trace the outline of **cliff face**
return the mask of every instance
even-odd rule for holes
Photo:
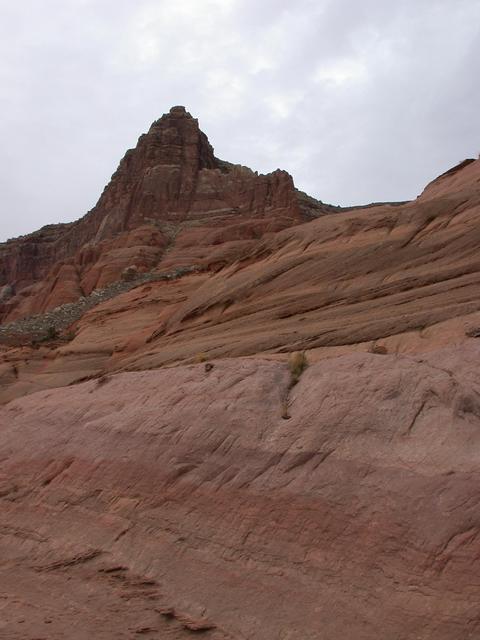
[[[424,352],[471,339],[465,335],[480,327],[480,226],[480,160],[432,182],[418,200],[399,206],[385,205],[341,211],[261,237],[213,244],[212,238],[233,232],[231,227],[187,226],[160,263],[171,278],[136,282],[137,286],[108,299],[93,293],[87,306],[76,305],[57,316],[51,314],[26,322],[26,326],[0,327],[0,339],[22,346],[8,350],[0,358],[0,402],[41,389],[71,384],[83,378],[133,369],[137,370],[193,361],[200,353],[212,358],[263,354],[280,359],[290,351],[308,349],[310,359],[330,358],[351,351],[365,351],[379,347],[391,353],[406,354]],[[31,346],[31,339],[45,336],[52,325],[64,336],[56,340]],[[219,270],[180,270],[178,264],[228,265]],[[194,242],[199,229],[210,234],[210,245]],[[104,261],[104,274],[116,263]],[[142,227],[128,233],[140,235]]]
[[[33,234],[0,245],[0,320],[6,321],[44,311],[79,298],[120,279],[123,269],[134,267],[141,272],[173,265],[197,264],[208,267],[208,249],[219,244],[232,243],[232,258],[238,241],[261,237],[266,231],[275,231],[303,221],[310,215],[316,215],[329,208],[307,203],[297,196],[291,176],[282,171],[260,176],[247,168],[233,165],[216,159],[206,136],[200,131],[197,121],[182,107],[173,107],[170,112],[152,124],[147,134],[141,136],[135,149],[127,152],[94,209],[76,223],[49,226]],[[170,254],[166,265],[162,264],[168,248]]]

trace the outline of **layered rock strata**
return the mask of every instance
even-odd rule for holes
[[[187,266],[199,262],[208,266],[213,248],[226,244],[222,265],[241,255],[244,242],[298,223],[333,209],[297,193],[290,175],[279,170],[267,175],[259,175],[247,168],[218,160],[205,134],[199,130],[198,122],[182,107],[173,107],[168,114],[153,123],[148,132],[140,137],[136,148],[127,152],[93,210],[75,223],[48,226],[35,233],[0,245],[0,320],[6,321],[46,311],[62,304],[68,303],[119,280],[123,271],[131,266],[143,273],[159,267],[163,269]]]
[[[201,637],[257,640],[340,638],[344,640],[412,640],[472,640],[480,634],[478,560],[480,553],[479,451],[480,447],[480,345],[476,343],[417,357],[365,354],[349,355],[309,366],[289,395],[289,419],[283,419],[282,401],[289,386],[290,373],[285,365],[260,359],[239,359],[108,377],[66,389],[45,391],[13,402],[0,410],[0,509],[0,591],[2,598],[0,636],[14,640],[29,638],[112,639]]]

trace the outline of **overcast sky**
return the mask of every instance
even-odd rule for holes
[[[127,148],[135,146],[138,136],[173,105],[182,104],[196,117],[220,157],[265,172],[283,167],[291,173],[298,187],[326,202],[343,205],[415,198],[429,180],[466,157],[476,157],[480,151],[480,0],[207,0],[0,0],[0,149],[0,241],[35,230],[45,224],[76,219],[93,206]]]

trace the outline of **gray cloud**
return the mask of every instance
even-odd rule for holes
[[[220,157],[266,172],[281,167],[293,173],[297,186],[329,203],[349,204],[414,198],[428,181],[458,161],[480,152],[480,62],[480,3],[476,0],[400,0],[393,4],[380,0],[299,0],[294,4],[285,0],[79,0],[32,0],[16,4],[0,0],[0,81],[2,153],[0,157],[1,218],[0,240],[31,231],[47,223],[77,219],[93,206],[126,148],[134,146],[139,135],[173,104],[185,104],[207,134]]]

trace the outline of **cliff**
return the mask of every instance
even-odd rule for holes
[[[141,136],[135,149],[127,152],[93,210],[75,223],[48,226],[37,232],[0,245],[0,319],[4,322],[49,310],[64,303],[68,303],[121,279],[122,272],[132,266],[141,273],[158,268],[196,264],[210,267],[209,255],[213,246],[228,244],[228,262],[239,254],[239,243],[298,223],[330,209],[315,201],[307,201],[296,192],[291,176],[279,170],[267,175],[259,175],[247,168],[217,160],[205,134],[199,130],[198,122],[182,107],[173,107],[169,112],[153,123],[147,134]]]

